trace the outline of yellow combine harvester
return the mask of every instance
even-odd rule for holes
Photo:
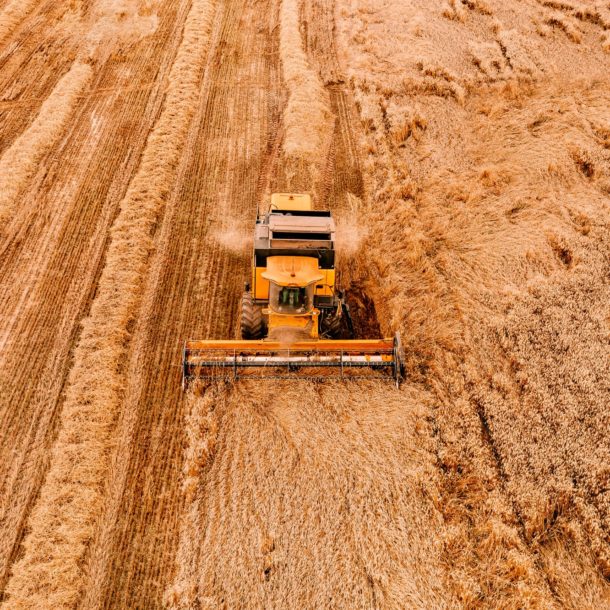
[[[310,196],[306,194],[273,194],[268,212],[258,217],[255,225],[252,281],[246,284],[241,305],[241,340],[188,340],[183,349],[183,387],[194,379],[236,379],[240,377],[270,378],[299,377],[326,379],[334,373],[344,377],[358,377],[357,370],[377,369],[390,373],[398,386],[404,374],[403,354],[398,334],[389,339],[355,340],[349,309],[335,283],[335,224],[330,212],[313,210]]]

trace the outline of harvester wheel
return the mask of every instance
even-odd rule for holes
[[[250,291],[243,293],[242,300],[241,323],[241,334],[243,339],[258,339],[263,338],[265,331],[265,324],[262,312],[262,308],[256,305]]]

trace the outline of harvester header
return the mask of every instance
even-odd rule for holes
[[[399,335],[391,339],[367,340],[325,340],[296,342],[289,345],[278,342],[262,340],[254,341],[231,341],[215,340],[186,342],[183,357],[183,377],[185,385],[196,379],[236,381],[241,378],[270,379],[290,379],[296,376],[309,379],[324,380],[330,377],[339,377],[343,379],[370,378],[369,370],[376,370],[384,373],[399,383],[403,375],[403,361]]]
[[[371,371],[378,371],[400,383],[404,375],[404,359],[399,335],[383,339],[355,339],[349,308],[335,282],[335,224],[330,212],[313,210],[310,196],[306,194],[273,194],[268,212],[258,217],[255,225],[252,273],[251,282],[246,283],[241,305],[241,340],[188,340],[183,349],[183,386],[196,379],[291,378],[326,379],[330,377],[353,378],[371,377]]]

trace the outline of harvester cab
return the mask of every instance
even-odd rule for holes
[[[335,224],[330,211],[313,210],[310,194],[272,194],[269,210],[256,219],[251,281],[246,282],[241,304],[241,340],[230,341],[220,340],[186,341],[183,352],[183,386],[193,379],[253,377],[264,378],[302,377],[313,378],[326,378],[337,372],[343,377],[355,377],[360,369],[389,370],[398,385],[404,374],[403,356],[399,335],[389,339],[362,340],[354,339],[354,329],[348,306],[336,285],[335,266]]]

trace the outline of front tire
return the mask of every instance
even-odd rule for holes
[[[256,305],[252,296],[251,292],[247,291],[242,295],[241,320],[241,335],[243,339],[250,340],[263,338],[266,331],[264,318],[262,312],[262,308]]]

